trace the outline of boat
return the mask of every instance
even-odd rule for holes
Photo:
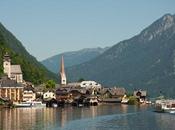
[[[33,105],[29,102],[22,102],[20,103],[14,104],[16,108],[17,107],[31,107]]]
[[[52,107],[57,108],[58,106],[58,104],[54,103],[53,102]]]
[[[155,105],[155,111],[158,112],[162,112],[175,113],[175,100],[156,100]]]
[[[40,101],[33,101],[32,103],[32,107],[46,107],[46,104],[45,104]]]

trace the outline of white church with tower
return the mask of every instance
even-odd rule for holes
[[[79,82],[67,83],[66,72],[65,74],[64,60],[63,55],[61,59],[60,74],[60,79],[61,77],[60,81],[60,85],[63,87],[77,87],[89,89],[101,89],[102,88],[101,84],[98,83],[94,81],[85,81]]]
[[[4,74],[7,74],[8,78],[11,78],[9,79],[14,80],[18,83],[22,83],[23,81],[23,75],[21,70],[21,66],[19,65],[11,65],[11,59],[9,55],[7,54],[9,53],[6,53],[3,58],[3,62]]]

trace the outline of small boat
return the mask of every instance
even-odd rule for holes
[[[126,99],[122,99],[121,103],[124,104],[128,104],[129,100],[128,98],[124,98]]]
[[[175,111],[170,111],[171,114],[175,114]]]
[[[31,107],[33,105],[29,102],[22,102],[20,103],[14,104],[16,108],[17,107]]]
[[[33,101],[32,103],[32,107],[46,107],[46,104],[45,104],[40,101]]]
[[[146,104],[152,104],[152,102],[150,101],[146,101]]]
[[[155,105],[155,111],[158,112],[162,112],[175,113],[175,100],[156,100]]]
[[[54,103],[53,102],[52,107],[57,108],[58,106],[58,104]]]

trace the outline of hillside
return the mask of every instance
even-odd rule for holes
[[[60,62],[61,56],[64,56],[65,67],[69,67],[71,66],[80,64],[88,61],[98,56],[108,49],[108,47],[104,48],[100,48],[101,47],[97,48],[89,48],[76,51],[62,53],[51,57],[46,59],[40,62],[46,67],[46,68],[54,73],[58,73],[58,72],[60,68]]]
[[[0,75],[4,74],[3,73],[3,68],[2,63],[3,55],[7,52],[9,53],[12,59],[12,64],[20,64],[22,68],[24,79],[28,81],[32,82],[35,84],[39,84],[47,80],[47,79],[51,79],[51,78],[56,80],[56,76],[52,73],[50,72],[40,63],[34,57],[28,53],[19,40],[11,33],[0,23],[0,64]]]
[[[175,88],[175,15],[166,14],[141,32],[141,33],[135,36],[130,39],[122,41],[118,43],[106,51],[101,55],[90,61],[73,67],[67,68],[67,74],[70,81],[75,81],[80,78],[83,78],[91,80],[95,80],[105,85],[111,86],[116,85],[123,86],[130,90],[136,89],[144,89],[148,90],[149,94],[153,96],[158,96],[161,90],[163,94],[167,96],[174,96]]]

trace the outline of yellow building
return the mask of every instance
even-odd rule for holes
[[[9,99],[14,102],[18,102],[22,101],[22,95],[24,87],[24,85],[20,83],[18,83],[14,80],[9,79],[7,76],[5,76],[1,78],[0,81],[0,96],[1,98],[5,98]]]

